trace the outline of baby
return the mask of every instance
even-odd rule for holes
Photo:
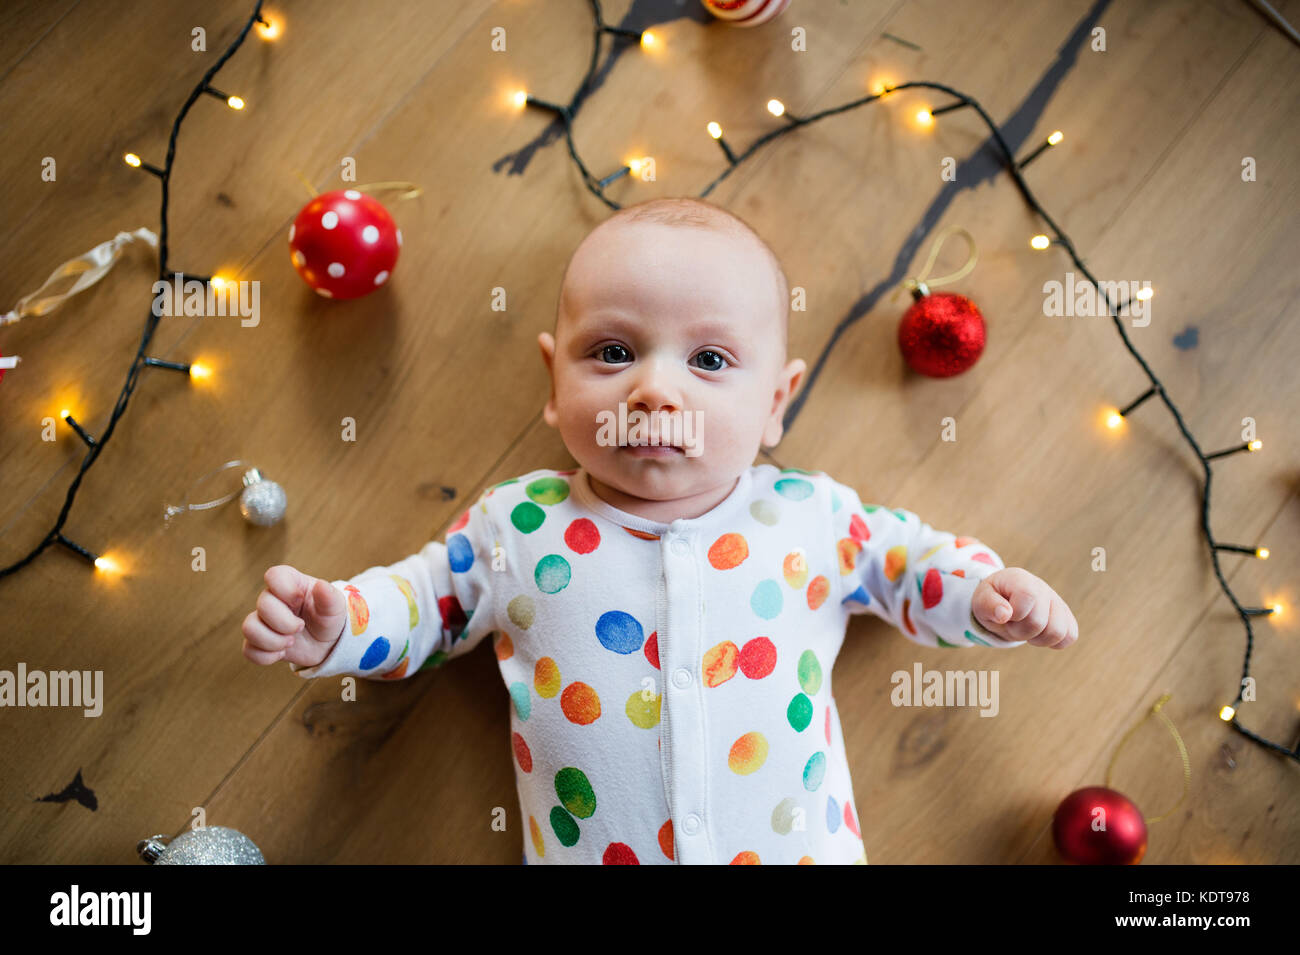
[[[298,676],[402,679],[471,650],[490,633],[508,695],[526,863],[661,863],[812,864],[867,862],[830,675],[851,613],[876,613],[918,644],[934,647],[1067,647],[1079,636],[1075,617],[1054,589],[1024,569],[1008,567],[978,539],[935,530],[909,511],[862,503],[856,492],[821,472],[752,464],[759,448],[780,442],[785,409],[805,370],[803,360],[785,360],[790,290],[768,245],[739,218],[702,200],[669,197],[625,207],[589,233],[572,256],[562,283],[554,333],[538,337],[553,386],[543,414],[580,466],[572,470],[538,469],[489,488],[435,541],[398,563],[330,583],[281,564],[265,572],[266,588],[243,624],[245,657],[262,665],[286,659]]]

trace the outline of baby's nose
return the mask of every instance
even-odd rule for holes
[[[648,411],[657,411],[661,410],[674,411],[681,410],[682,402],[680,390],[672,380],[671,373],[657,364],[645,369],[638,377],[634,387],[627,399],[627,404],[630,410],[640,409]]]

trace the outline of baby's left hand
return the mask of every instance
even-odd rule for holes
[[[1063,650],[1078,639],[1078,625],[1073,614],[1063,600],[1049,585],[1023,568],[1003,568],[982,579],[973,594],[972,611],[977,621],[995,635],[1010,640],[1025,641],[1031,645]]]

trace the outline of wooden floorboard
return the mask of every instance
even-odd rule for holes
[[[150,369],[78,495],[64,533],[120,560],[127,573],[109,580],[58,548],[0,582],[6,668],[104,670],[106,704],[98,720],[57,708],[0,709],[0,862],[129,863],[137,839],[187,828],[194,812],[249,834],[273,863],[518,862],[523,838],[509,743],[508,697],[489,646],[407,681],[361,684],[357,703],[341,703],[337,686],[242,659],[240,625],[276,562],[331,579],[402,559],[442,532],[486,486],[533,469],[575,463],[539,414],[549,387],[535,337],[551,327],[561,273],[572,248],[610,211],[586,190],[544,113],[509,108],[512,89],[565,101],[586,70],[592,40],[587,2],[374,2],[361,22],[350,6],[290,0],[284,37],[274,45],[250,38],[213,82],[250,103],[239,115],[203,96],[184,123],[172,183],[171,266],[194,274],[221,270],[261,282],[262,322],[248,329],[232,318],[164,318],[149,353],[216,366],[209,386]],[[1175,814],[1152,826],[1147,862],[1300,862],[1299,766],[1252,745],[1215,716],[1235,693],[1246,632],[1218,584],[1199,528],[1201,469],[1158,400],[1147,401],[1119,435],[1100,427],[1100,409],[1136,398],[1148,384],[1108,319],[1045,317],[1042,285],[1074,268],[1061,247],[1033,253],[1027,238],[1044,229],[989,150],[987,129],[971,109],[919,129],[912,116],[946,96],[910,89],[787,136],[734,171],[709,195],[766,235],[809,306],[791,317],[790,352],[811,362],[841,323],[852,317],[781,445],[761,459],[828,472],[875,502],[912,509],[934,526],[975,536],[1055,586],[1080,620],[1081,641],[1068,651],[928,651],[873,618],[854,618],[832,675],[870,862],[1053,863],[1051,815],[1071,789],[1101,783],[1119,740],[1163,693],[1192,760],[1191,790]],[[617,201],[698,193],[726,167],[703,125],[716,119],[739,148],[774,127],[762,104],[775,95],[801,116],[859,97],[879,80],[942,82],[976,98],[1022,155],[1058,127],[1067,138],[1024,171],[1026,182],[1099,277],[1152,283],[1152,323],[1126,329],[1207,452],[1239,443],[1243,417],[1255,419],[1264,452],[1217,461],[1210,524],[1221,541],[1271,547],[1269,561],[1221,554],[1224,575],[1243,604],[1286,603],[1287,617],[1253,620],[1259,700],[1242,708],[1245,725],[1294,746],[1300,728],[1300,664],[1296,663],[1300,456],[1290,439],[1300,398],[1300,280],[1292,263],[1300,235],[1300,53],[1243,1],[797,1],[769,27],[743,31],[703,22],[676,4],[605,0],[606,20],[658,8],[663,50],[623,49],[578,113],[574,140],[598,176],[636,155],[655,155],[659,181],[615,186]],[[0,310],[36,288],[57,264],[124,230],[158,227],[159,183],[119,161],[127,149],[161,165],[175,111],[253,9],[146,0],[133,5],[15,3],[0,12],[0,106],[11,147],[0,152],[6,222],[0,241]],[[0,330],[0,351],[25,359],[0,385],[0,567],[24,556],[53,524],[85,449],[62,425],[55,443],[40,441],[40,421],[68,404],[91,433],[102,434],[142,331],[157,259],[131,247],[112,274],[56,311]],[[391,283],[355,303],[324,302],[290,268],[284,235],[309,191],[339,188],[342,159],[355,158],[359,182],[414,180],[424,194],[390,205],[406,239]],[[906,373],[895,339],[907,296],[889,297],[949,224],[975,235],[978,267],[951,288],[976,300],[988,321],[989,345],[974,369],[942,382]],[[166,531],[160,516],[194,478],[230,459],[251,460],[287,489],[289,516],[270,530],[245,526],[233,506],[187,515]],[[890,673],[913,664],[999,670],[1001,713],[892,707]],[[1178,749],[1154,717],[1126,745],[1111,781],[1153,817],[1182,795]],[[38,801],[82,773],[99,806]],[[1107,29],[1106,52],[1088,48],[1093,24]],[[807,28],[807,52],[791,50],[791,27]],[[194,26],[207,29],[207,53],[189,49]],[[56,182],[40,180],[42,157],[58,160]],[[1256,158],[1258,181],[1241,181],[1244,156]],[[935,272],[962,264],[954,241]],[[356,419],[358,441],[341,441],[342,419]],[[193,547],[205,547],[207,571],[191,571]],[[944,157],[957,161],[957,182],[940,179]],[[939,440],[947,416],[957,421],[958,441]],[[508,291],[506,312],[489,307],[495,287]],[[505,53],[489,46],[496,26],[509,37]],[[1107,571],[1093,571],[1093,548],[1106,548]],[[1274,4],[1297,24],[1300,0]]]

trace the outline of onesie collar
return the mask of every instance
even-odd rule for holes
[[[687,535],[697,530],[710,528],[726,521],[749,497],[753,483],[752,468],[747,469],[740,475],[736,485],[728,495],[710,510],[695,518],[661,522],[653,521],[619,509],[600,498],[590,486],[588,472],[583,468],[579,468],[573,478],[572,483],[575,493],[589,509],[613,522],[633,530],[651,534],[658,537],[670,532],[676,534]]]

